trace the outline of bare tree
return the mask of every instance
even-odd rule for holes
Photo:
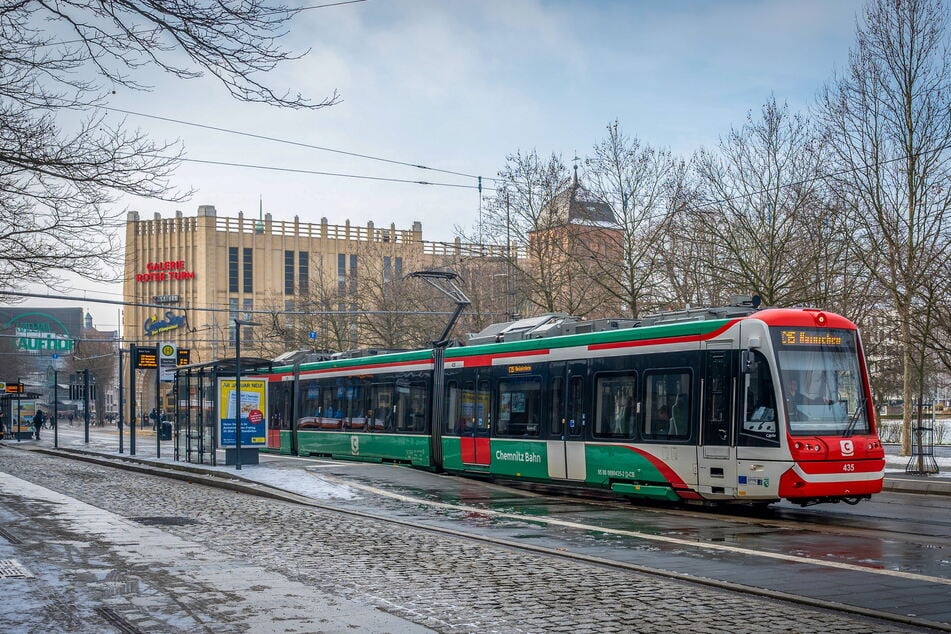
[[[677,211],[666,224],[666,230],[658,238],[652,248],[660,252],[660,267],[666,289],[667,307],[676,309],[688,306],[713,306],[725,304],[738,290],[720,277],[711,263],[717,262],[724,255],[705,233],[704,223],[687,211],[688,207],[686,200],[693,195],[687,192],[676,205]]]
[[[240,0],[157,2],[149,0],[73,0],[43,1],[0,0],[0,185],[0,284],[10,288],[37,281],[56,286],[60,272],[69,271],[89,279],[112,279],[117,258],[116,228],[121,224],[120,212],[110,207],[122,194],[178,201],[190,194],[170,186],[170,177],[183,151],[179,143],[150,140],[145,134],[109,119],[103,112],[115,87],[149,90],[141,75],[155,69],[186,80],[209,72],[237,99],[294,108],[318,108],[336,103],[337,94],[315,104],[298,94],[278,93],[264,83],[264,77],[280,64],[298,57],[278,45],[292,19],[300,11],[269,0]]]
[[[579,241],[584,239],[584,227],[573,226],[569,214],[578,189],[561,157],[553,154],[545,160],[533,151],[509,156],[506,165],[499,173],[501,184],[487,206],[478,236],[469,236],[470,240],[503,246],[498,252],[505,258],[529,303],[541,312],[563,312],[586,316],[599,309],[605,302],[604,291],[586,266],[584,250],[579,248]]]
[[[698,182],[697,197],[690,206],[693,226],[713,244],[712,258],[705,263],[710,273],[738,292],[756,292],[768,305],[787,305],[807,300],[811,292],[808,275],[802,273],[813,270],[818,255],[814,246],[835,230],[830,219],[823,219],[821,189],[817,180],[821,156],[816,139],[804,117],[792,114],[772,98],[763,107],[759,118],[754,119],[751,112],[744,126],[732,130],[720,143],[716,152],[701,149],[694,162]]]
[[[417,250],[390,242],[366,242],[358,251],[361,264],[358,282],[359,294],[365,312],[360,317],[360,339],[363,346],[396,349],[423,347],[438,336],[445,321],[443,315],[435,314],[446,310],[445,301],[433,294],[433,290],[418,280],[407,277],[410,272],[434,267],[432,259],[423,257],[421,244]]]
[[[90,403],[94,405],[96,413],[96,423],[103,424],[105,412],[105,399],[107,388],[114,384],[118,359],[115,339],[106,338],[103,334],[93,329],[84,329],[84,337],[77,342],[73,366],[75,371],[89,370],[90,386],[96,385],[94,396],[90,396]]]
[[[670,294],[659,272],[664,261],[664,249],[657,247],[668,236],[674,212],[679,173],[684,167],[666,150],[655,149],[624,133],[616,121],[607,127],[607,137],[594,147],[592,156],[586,160],[585,182],[594,196],[612,209],[616,224],[609,228],[591,228],[579,247],[588,251],[592,257],[587,259],[593,279],[610,295],[617,299],[628,315],[635,316],[657,308]]]
[[[847,68],[821,94],[820,109],[837,166],[830,179],[845,209],[859,228],[855,236],[866,270],[885,290],[899,325],[899,342],[903,357],[903,388],[904,410],[902,454],[910,453],[911,404],[914,400],[916,379],[916,330],[927,337],[918,318],[929,313],[931,298],[946,297],[946,293],[926,293],[928,282],[938,279],[951,252],[949,225],[951,210],[951,87],[951,56],[948,49],[948,5],[941,0],[873,0],[868,6]]]

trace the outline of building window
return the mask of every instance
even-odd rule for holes
[[[250,248],[244,248],[243,253],[243,292],[248,293],[253,291],[253,250]]]
[[[358,269],[357,264],[358,262],[357,255],[351,253],[350,258],[350,268],[349,272],[350,284],[350,290],[351,294],[355,296],[357,292],[357,271]]]
[[[228,301],[229,308],[228,327],[228,345],[233,346],[235,339],[235,327],[234,320],[239,318],[238,311],[238,298],[229,298]]]
[[[402,277],[402,257],[383,256],[383,281],[387,283]]]
[[[285,327],[289,329],[293,327],[294,323],[294,319],[295,315],[291,314],[295,309],[295,304],[294,300],[285,300],[284,305],[285,319],[284,321]]]
[[[253,320],[253,299],[249,298],[244,298],[243,303],[243,314],[241,315],[241,319],[248,320]],[[248,326],[244,326],[242,329],[242,341],[252,341],[253,337],[252,327]]]
[[[228,290],[231,293],[235,293],[239,292],[238,281],[238,247],[229,247],[228,252],[228,273],[229,277]]]
[[[343,296],[346,292],[346,254],[341,253],[338,254],[337,267],[337,275],[338,295]]]
[[[309,254],[306,252],[299,252],[298,257],[298,274],[299,292],[302,294],[307,294],[309,286]]]
[[[294,252],[290,250],[284,250],[284,291],[286,295],[294,295],[294,272],[293,268],[294,262]]]

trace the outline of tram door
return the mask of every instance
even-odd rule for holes
[[[492,425],[490,403],[490,384],[485,375],[478,375],[476,381],[467,381],[461,385],[460,402],[461,411],[460,422],[460,443],[461,461],[468,465],[491,465],[490,434]]]
[[[548,476],[554,479],[581,480],[586,479],[585,438],[587,423],[584,386],[587,374],[587,362],[571,362],[569,363],[554,363],[550,366],[552,371],[549,435],[547,442]]]
[[[735,496],[737,479],[735,447],[732,422],[735,405],[736,383],[736,359],[732,344],[728,341],[715,341],[707,345],[705,353],[703,384],[703,397],[700,439],[698,449],[698,485],[703,493]]]
[[[270,410],[267,419],[267,448],[272,449],[282,449],[282,440],[281,435],[283,430],[291,429],[289,424],[292,420],[293,382],[289,381],[268,382],[268,401]],[[296,440],[291,433],[289,440],[291,445],[284,445],[285,452],[296,453]]]

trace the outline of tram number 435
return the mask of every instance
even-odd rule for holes
[[[843,471],[846,472],[854,472],[855,470],[855,464],[853,463],[847,463],[843,465]]]

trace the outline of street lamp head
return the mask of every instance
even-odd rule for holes
[[[262,323],[250,321],[251,320],[237,319],[233,319],[235,325],[242,326],[259,326],[263,325]]]

